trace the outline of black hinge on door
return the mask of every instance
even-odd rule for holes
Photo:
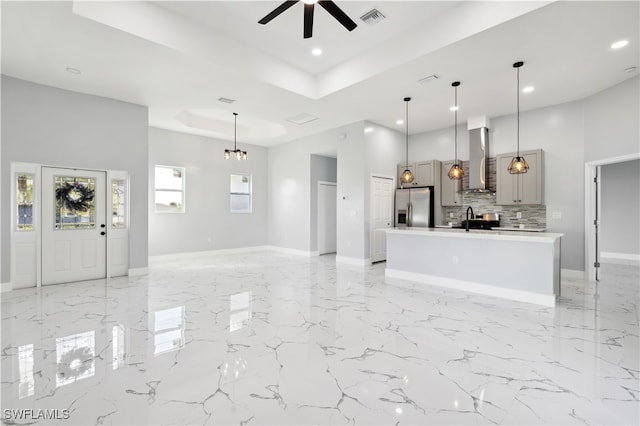
[[[594,267],[599,268],[601,266],[600,263],[601,262],[594,262]]]

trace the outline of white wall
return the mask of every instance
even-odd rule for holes
[[[318,251],[318,181],[333,182],[337,182],[337,162],[336,158],[317,155],[312,154],[310,158],[310,245],[310,250],[313,252]]]
[[[640,256],[640,160],[634,160],[602,166],[601,183],[602,196],[601,201],[600,251],[605,252]]]
[[[324,155],[336,153],[340,135],[348,133],[357,133],[357,126],[350,125],[269,148],[268,161],[268,183],[269,187],[268,224],[268,243],[274,246],[307,252],[312,251],[310,237],[311,232],[310,217],[311,194],[310,185],[310,159],[312,154]]]
[[[241,149],[248,151],[248,160],[223,159],[224,149],[232,148],[232,142],[155,128],[149,128],[149,255],[159,255],[267,245],[267,220],[268,186],[267,162],[268,152],[267,148],[239,143]],[[154,169],[155,165],[177,166],[186,168],[185,214],[154,213]],[[252,174],[252,214],[231,213],[229,203],[230,173]]]
[[[54,166],[127,171],[130,177],[130,215],[129,268],[146,268],[148,261],[148,200],[148,112],[146,107],[105,98],[68,91],[21,80],[2,75],[2,79],[1,154],[2,185],[1,189],[2,235],[8,237],[12,225],[9,204],[6,200],[10,200],[10,163],[15,162],[28,162]],[[10,280],[10,251],[9,238],[2,238],[2,283]]]

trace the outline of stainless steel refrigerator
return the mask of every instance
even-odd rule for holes
[[[395,227],[434,227],[434,186],[427,187],[400,189],[396,189],[395,198]]]

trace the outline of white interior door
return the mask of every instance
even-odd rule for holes
[[[42,167],[42,285],[102,278],[106,277],[106,204],[105,172]]]
[[[337,195],[335,183],[323,182],[319,182],[318,187],[318,250],[320,255],[330,253],[335,253],[337,249],[337,206],[336,199]]]
[[[370,233],[371,255],[371,263],[386,260],[386,229],[393,227],[393,180],[389,178],[375,177],[371,177],[371,207],[370,218],[371,228]]]

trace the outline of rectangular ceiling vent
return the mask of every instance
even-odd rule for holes
[[[428,76],[418,80],[418,83],[423,84],[429,83],[429,82],[437,80],[439,78],[438,75],[434,74],[429,76]]]
[[[295,116],[290,117],[285,119],[287,121],[296,124],[301,125],[318,119],[319,118],[306,113],[302,113]]]
[[[383,15],[380,11],[376,9],[371,10],[360,17],[361,20],[369,25],[374,25],[385,19],[385,15]]]
[[[221,96],[218,100],[218,101],[224,103],[231,104],[236,101],[233,99],[222,97]]]

